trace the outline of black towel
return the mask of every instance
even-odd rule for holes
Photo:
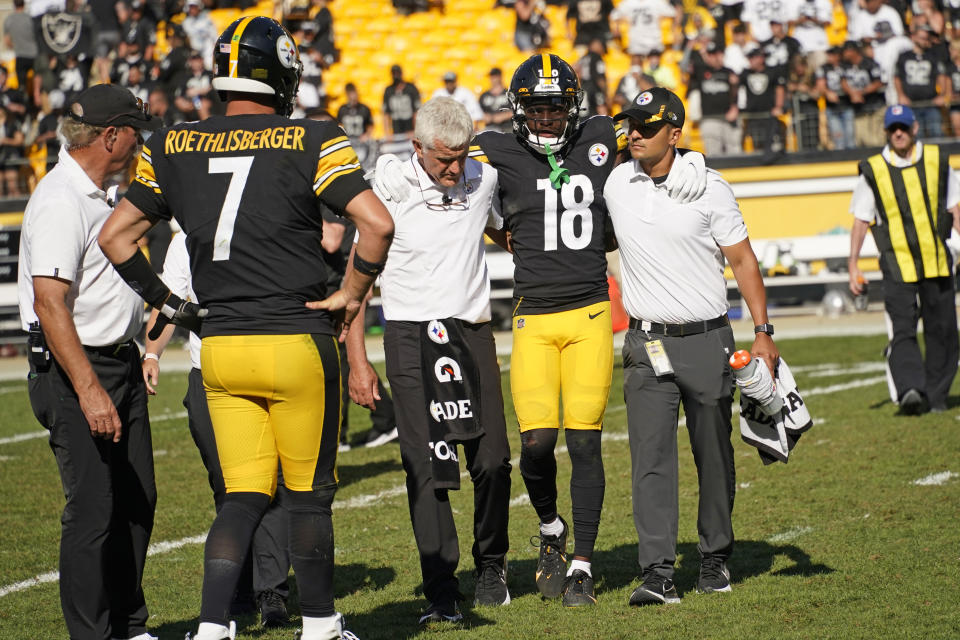
[[[465,339],[464,327],[459,319],[447,319],[420,322],[421,338],[421,368],[426,408],[425,414],[429,424],[431,457],[434,488],[459,490],[460,486],[460,471],[456,444],[483,436],[480,418],[480,393],[479,372]]]

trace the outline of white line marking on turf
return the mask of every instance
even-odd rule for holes
[[[870,372],[885,371],[886,365],[881,362],[862,362],[846,367],[837,367],[812,371],[808,374],[810,378],[823,377],[833,377],[843,375],[860,374]]]
[[[935,473],[913,481],[912,484],[919,486],[936,486],[943,485],[951,479],[960,475],[951,471],[945,471],[943,472]]]
[[[509,506],[512,507],[530,504],[530,499],[528,494],[524,493],[517,496],[510,500]]]
[[[45,430],[20,434],[3,438],[0,438],[0,445],[10,444],[48,436],[49,432]]]
[[[49,431],[45,430],[31,432],[24,433],[2,438],[0,438],[0,445],[11,444],[49,436]],[[151,423],[161,422],[166,421],[179,419],[187,417],[187,411],[159,414],[150,418]]]
[[[207,532],[202,534],[188,537],[173,541],[164,541],[151,544],[148,549],[147,555],[151,556],[164,553],[178,549],[188,545],[199,544],[203,544],[207,536]]]
[[[795,527],[795,528],[770,536],[766,541],[770,543],[780,543],[789,541],[814,531],[813,527]]]
[[[12,393],[26,393],[28,389],[24,386],[11,386],[0,388],[0,395]]]
[[[877,376],[824,387],[817,387],[810,389],[805,389],[800,392],[803,397],[807,396],[827,394],[838,392],[861,387],[871,386],[886,381],[886,376]]]
[[[31,587],[46,583],[55,582],[59,579],[59,573],[55,571],[46,573],[0,588],[0,598],[12,593],[24,590]]]

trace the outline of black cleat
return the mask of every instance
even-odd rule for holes
[[[278,627],[286,625],[289,621],[289,618],[284,599],[275,591],[269,589],[258,594],[257,600],[260,613],[261,625],[262,628]]]
[[[916,389],[909,389],[904,394],[899,403],[900,406],[899,413],[903,415],[913,416],[920,415],[929,411],[929,406],[926,398],[921,392]]]
[[[681,602],[672,580],[654,572],[650,571],[639,586],[632,593],[629,602],[630,606],[641,606],[655,604],[675,604]]]
[[[700,593],[727,592],[732,591],[730,580],[730,573],[725,564],[723,559],[713,556],[706,556],[702,558],[699,577],[696,586],[696,591]]]
[[[542,535],[531,537],[531,544],[539,547],[539,555],[535,578],[537,587],[544,598],[555,598],[560,597],[564,590],[567,566],[566,551],[566,543],[569,530],[567,523],[560,517],[560,521],[563,526],[563,531],[559,536]]]
[[[564,607],[576,607],[597,605],[597,601],[594,591],[594,581],[591,575],[581,569],[576,569],[565,579],[563,588],[562,599],[562,603]]]
[[[506,581],[506,563],[504,559],[503,563],[493,563],[487,564],[477,570],[474,606],[500,606],[509,604],[511,600]]]
[[[418,623],[421,625],[430,625],[434,623],[457,623],[461,622],[463,618],[456,600],[452,599],[430,604],[426,611],[420,617]]]

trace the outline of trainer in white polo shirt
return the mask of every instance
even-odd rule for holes
[[[459,561],[458,537],[447,491],[459,487],[459,465],[443,466],[461,446],[474,487],[474,560],[477,572],[475,604],[498,606],[510,602],[505,579],[511,468],[495,344],[490,323],[490,284],[484,257],[484,232],[503,226],[497,215],[490,216],[498,184],[496,169],[467,157],[474,122],[464,106],[449,98],[434,98],[419,110],[415,127],[415,155],[403,165],[403,185],[410,194],[401,202],[384,200],[394,220],[394,237],[381,278],[381,296],[386,323],[384,338],[386,371],[395,403],[398,437],[406,478],[409,509],[420,558],[424,595],[430,603],[418,622],[459,621],[457,568]],[[362,321],[354,321],[348,340],[351,398],[366,407],[374,404],[377,383],[363,348]],[[438,422],[450,429],[439,434]],[[469,387],[479,392],[461,394]],[[454,432],[452,424],[465,429]]]
[[[142,326],[143,304],[104,256],[96,239],[114,204],[117,175],[125,174],[141,141],[140,130],[154,130],[161,125],[127,89],[113,85],[97,85],[81,93],[66,113],[59,130],[65,141],[56,166],[39,182],[25,209],[18,267],[19,307],[24,328],[30,331],[31,361],[29,393],[36,417],[50,432],[50,445],[56,457],[66,497],[60,546],[60,592],[64,621],[71,638],[150,639],[145,627],[148,615],[140,582],[152,527],[156,498],[150,429],[138,348],[132,340]]]
[[[633,508],[638,540],[642,584],[631,594],[630,605],[674,603],[680,600],[673,582],[678,524],[678,475],[677,444],[678,408],[682,402],[699,479],[700,494],[698,524],[701,565],[696,590],[703,592],[730,591],[730,575],[725,565],[733,550],[732,510],[735,490],[733,448],[730,441],[733,380],[727,360],[736,348],[727,316],[724,258],[729,262],[757,328],[751,353],[773,367],[779,356],[767,317],[765,289],[741,214],[729,185],[714,171],[708,171],[707,190],[700,199],[682,205],[670,199],[663,185],[673,165],[684,119],[684,106],[677,95],[661,87],[640,94],[616,119],[625,120],[631,161],[615,167],[604,186],[604,196],[613,224],[620,251],[624,306],[631,318],[623,349],[625,397],[631,453]]]

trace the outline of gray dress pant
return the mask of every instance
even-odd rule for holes
[[[699,478],[699,505],[698,514],[699,550],[702,556],[715,556],[725,559],[731,554],[734,538],[731,520],[735,490],[735,472],[731,434],[731,409],[734,383],[728,359],[735,349],[732,329],[726,326],[703,333],[681,337],[670,337],[632,329],[628,331],[623,348],[624,370],[624,394],[627,412],[632,469],[632,495],[634,520],[639,539],[638,560],[644,575],[651,571],[672,579],[675,564],[678,529],[678,463],[677,430],[680,403],[684,407],[691,446]],[[662,341],[675,373],[670,376],[656,377],[643,343],[658,339]]]

